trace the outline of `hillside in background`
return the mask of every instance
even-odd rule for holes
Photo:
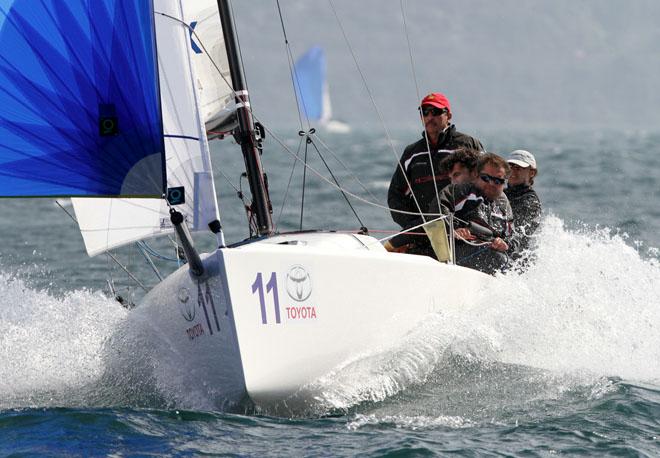
[[[355,125],[378,128],[378,117],[351,55],[355,54],[370,91],[389,128],[415,126],[417,94],[405,29],[410,40],[417,84],[421,95],[433,90],[446,92],[452,102],[457,124],[485,128],[522,128],[615,127],[651,129],[660,125],[660,94],[658,90],[660,71],[660,2],[649,0],[626,2],[619,0],[546,1],[470,0],[459,2],[444,0],[408,0],[403,2],[407,26],[404,30],[401,2],[393,0],[334,0],[333,4],[352,48],[347,46],[330,3],[326,1],[280,0],[287,33],[294,58],[316,43],[327,51],[330,89],[335,116]],[[282,30],[275,0],[233,2],[247,76],[256,112],[271,126],[297,125],[297,117]]]

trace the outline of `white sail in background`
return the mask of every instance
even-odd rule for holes
[[[208,223],[219,218],[212,173],[205,123],[225,108],[226,96],[222,96],[221,83],[211,83],[211,61],[205,53],[197,54],[195,50],[201,48],[201,43],[196,43],[187,24],[197,21],[201,29],[196,33],[209,41],[203,43],[204,48],[225,57],[217,59],[226,64],[222,34],[218,17],[217,5],[214,1],[154,0],[160,87],[163,117],[167,183],[170,192],[183,192],[186,201],[174,207],[186,217],[189,228],[194,231],[208,230]],[[115,247],[172,231],[167,201],[163,199],[114,199],[102,198],[80,199],[72,199],[76,215],[88,254],[92,256]],[[224,93],[230,93],[228,86]],[[211,27],[216,27],[212,34]]]
[[[324,80],[322,88],[322,108],[320,120],[321,124],[325,124],[331,120],[332,116],[332,111],[330,95],[327,80]]]

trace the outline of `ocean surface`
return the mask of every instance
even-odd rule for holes
[[[471,315],[432,317],[391,352],[359,361],[326,378],[318,414],[281,417],[247,411],[226,413],[204,404],[186,405],[157,391],[135,393],[108,358],[112,334],[131,318],[131,312],[108,296],[108,279],[125,299],[138,303],[145,291],[108,257],[87,258],[68,203],[49,200],[0,200],[2,244],[0,248],[0,456],[149,456],[153,455],[324,456],[556,456],[660,456],[660,148],[660,132],[601,130],[548,131],[473,131],[491,151],[503,153],[522,148],[535,152],[540,169],[535,186],[544,205],[544,219],[538,237],[537,261],[525,274],[501,274]],[[268,134],[263,159],[268,175],[276,224],[280,230],[316,229],[354,230],[364,225],[378,238],[396,229],[386,210],[349,196],[357,218],[339,192],[324,180],[333,181],[315,148],[315,144],[343,188],[371,203],[385,206],[388,183],[403,146],[417,139],[419,132],[410,129],[384,134],[356,130],[346,136],[322,131],[309,148],[304,209],[301,227],[302,168],[291,154],[305,155],[296,131]],[[223,224],[229,243],[247,237],[246,217],[236,190],[248,188],[241,176],[242,158],[232,139],[213,142],[212,149]],[[158,280],[134,248],[118,249],[117,258],[148,288]],[[154,250],[172,257],[172,243],[166,239],[149,242]],[[196,241],[203,249],[212,249],[214,238],[204,235]],[[176,267],[174,262],[159,261],[163,273]]]

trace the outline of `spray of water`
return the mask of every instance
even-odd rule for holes
[[[102,374],[104,366],[101,356],[101,347],[118,323],[125,319],[127,311],[116,303],[99,294],[86,291],[73,291],[58,299],[45,291],[30,289],[22,279],[0,272],[0,375],[0,408],[32,406],[73,405],[86,402],[81,396],[82,388],[94,383]]]
[[[551,217],[545,221],[537,254],[538,262],[524,274],[509,274],[500,278],[495,289],[489,293],[489,301],[479,307],[480,324],[490,326],[500,337],[501,357],[503,361],[558,371],[586,370],[598,374],[640,381],[660,381],[660,265],[656,258],[643,259],[636,250],[627,245],[623,236],[613,235],[607,230],[566,231],[559,219]]]
[[[626,237],[603,229],[567,230],[560,219],[551,216],[546,219],[539,234],[535,259],[524,272],[514,271],[499,276],[469,310],[441,312],[431,317],[402,343],[384,353],[364,356],[318,381],[319,404],[330,410],[348,411],[361,404],[368,412],[377,401],[383,422],[397,419],[402,425],[418,423],[423,418],[432,418],[426,423],[433,425],[439,418],[432,413],[453,413],[460,418],[475,411],[498,412],[509,406],[579,394],[585,399],[602,396],[615,388],[613,380],[620,378],[639,383],[660,384],[660,265],[652,249],[642,255],[627,243]],[[371,414],[357,416],[356,424],[372,423]]]

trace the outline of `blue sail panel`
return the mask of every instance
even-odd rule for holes
[[[317,121],[321,119],[323,114],[323,93],[326,75],[326,60],[324,51],[321,47],[317,46],[311,48],[295,62],[295,85],[296,91],[301,108],[302,115],[308,119],[313,121]]]
[[[0,0],[0,196],[122,196],[161,197],[165,188],[164,149],[152,0]]]

